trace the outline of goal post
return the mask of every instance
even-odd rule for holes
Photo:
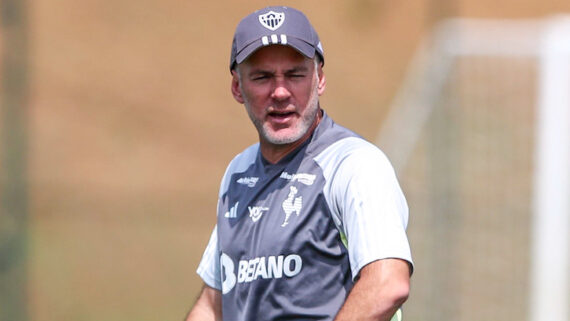
[[[418,267],[414,277],[415,290],[405,312],[411,319],[448,320],[514,319],[565,321],[569,319],[570,287],[570,16],[555,16],[544,19],[507,20],[503,19],[449,19],[440,23],[422,43],[411,63],[409,71],[389,110],[377,138],[377,143],[392,161],[407,194],[411,209],[410,236]]]
[[[558,321],[569,320],[568,307],[570,303],[569,289],[570,253],[569,245],[570,221],[570,17],[557,17],[548,22],[545,27],[539,48],[539,70],[536,135],[534,195],[533,202],[533,237],[531,257],[532,261],[530,308],[531,321],[547,320]]]

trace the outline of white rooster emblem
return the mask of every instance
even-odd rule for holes
[[[295,187],[290,185],[290,191],[286,200],[283,202],[282,207],[286,215],[282,227],[286,226],[289,222],[289,219],[292,213],[294,213],[298,216],[302,208],[302,196],[296,197],[295,196],[299,190]]]

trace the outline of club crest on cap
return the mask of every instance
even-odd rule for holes
[[[285,18],[285,14],[283,13],[276,12],[272,11],[270,11],[264,14],[260,15],[259,16],[259,21],[261,25],[270,30],[274,31],[280,27],[284,22]]]

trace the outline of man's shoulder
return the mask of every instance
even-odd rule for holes
[[[250,146],[240,153],[235,156],[230,162],[227,167],[221,182],[220,191],[220,196],[226,191],[229,186],[230,181],[230,177],[235,173],[244,172],[249,168],[256,162],[258,156],[259,148],[259,142]]]
[[[251,145],[235,156],[230,162],[228,166],[229,167],[234,167],[249,166],[250,164],[255,162],[258,155],[260,143],[256,143],[252,145]]]
[[[383,158],[385,156],[378,146],[375,145],[360,136],[349,136],[337,140],[331,143],[319,153],[319,155],[315,158],[325,158],[333,156],[342,159],[348,157],[363,157],[370,156]]]
[[[373,173],[385,173],[381,176],[390,175],[393,171],[393,167],[388,158],[379,147],[360,137],[347,137],[339,140],[330,145],[319,153],[314,159],[322,170],[325,177],[346,177],[347,179],[356,175],[360,175],[367,176]]]

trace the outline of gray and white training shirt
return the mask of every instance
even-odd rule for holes
[[[383,153],[376,147],[345,128],[336,124],[324,113],[323,118],[310,139],[275,165],[263,160],[258,144],[251,146],[232,160],[222,180],[219,196],[217,222],[197,271],[206,284],[222,291],[223,320],[333,320],[346,298],[361,268],[377,259],[398,258],[412,262],[409,245],[405,231],[408,219],[408,207],[391,165]]]

